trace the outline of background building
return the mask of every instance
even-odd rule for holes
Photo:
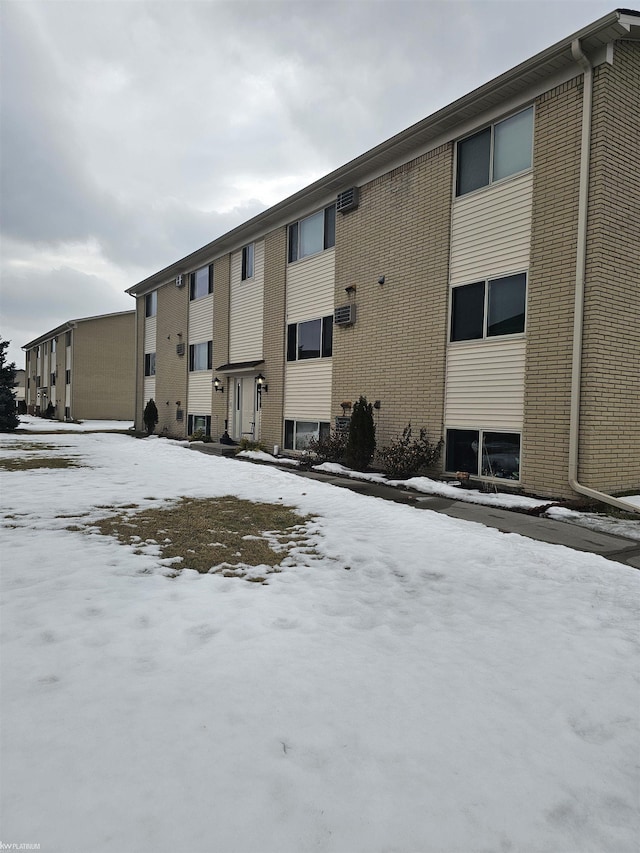
[[[135,393],[135,311],[128,311],[73,320],[67,322],[24,345],[26,356],[26,405],[29,414],[43,414],[51,403],[54,408],[54,417],[60,420],[100,419],[133,420]]]

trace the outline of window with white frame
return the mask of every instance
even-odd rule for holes
[[[288,259],[289,263],[299,260],[308,256],[316,254],[335,246],[335,223],[336,209],[334,204],[312,215],[290,225],[288,231]]]
[[[294,450],[303,450],[307,448],[310,441],[328,437],[330,433],[330,424],[327,422],[295,420],[285,420],[285,432],[284,445],[285,449]]]
[[[155,317],[157,313],[157,290],[145,295],[145,317]]]
[[[212,369],[212,341],[189,345],[189,370],[192,372],[210,370]]]
[[[526,272],[452,287],[450,340],[454,342],[487,338],[522,333],[525,329],[527,279]]]
[[[155,376],[156,372],[156,352],[150,353],[145,353],[145,369],[144,375],[147,377]]]
[[[492,125],[458,142],[457,147],[456,196],[461,196],[480,188],[531,168],[533,140],[533,106]]]
[[[467,472],[474,476],[520,481],[520,473],[521,437],[519,433],[490,430],[446,429],[446,472]]]
[[[333,315],[329,315],[325,317],[288,325],[287,330],[287,361],[292,361],[321,358],[327,358],[332,356]]]
[[[213,264],[194,271],[190,275],[190,301],[199,299],[213,293]]]
[[[243,247],[242,252],[242,257],[241,280],[245,280],[253,278],[254,274],[254,244],[252,243]]]

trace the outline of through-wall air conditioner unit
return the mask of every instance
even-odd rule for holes
[[[175,283],[177,288],[181,288],[185,285],[184,277],[181,273],[176,276]]]
[[[185,343],[181,342],[176,345],[176,354],[179,356],[184,356],[185,352]]]
[[[359,203],[359,192],[358,187],[353,187],[339,193],[337,197],[336,210],[341,213],[346,213],[357,208]]]
[[[335,308],[334,313],[334,324],[340,326],[349,326],[354,324],[356,319],[356,305],[352,303]]]

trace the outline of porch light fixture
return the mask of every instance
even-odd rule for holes
[[[224,387],[221,380],[217,377],[216,376],[213,380],[213,383],[214,389],[217,393],[218,391],[222,393],[224,392]]]
[[[258,391],[260,392],[264,391],[266,394],[268,391],[268,385],[263,374],[259,373],[256,377],[256,382]]]

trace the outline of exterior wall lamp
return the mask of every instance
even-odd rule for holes
[[[264,375],[261,373],[256,376],[257,391],[260,393],[264,391],[266,394],[268,391],[268,384],[266,383]]]
[[[222,381],[217,377],[216,376],[213,380],[214,391],[223,393],[224,391],[224,387]]]

